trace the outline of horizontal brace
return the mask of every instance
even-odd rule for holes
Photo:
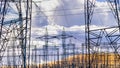
[[[115,28],[119,28],[119,26],[112,26],[114,27],[109,27],[98,29],[90,30],[90,32],[93,31],[103,30]]]
[[[98,39],[103,37],[95,37],[93,38],[88,38],[91,39]]]
[[[17,19],[12,20],[3,22],[3,24],[1,22],[0,24],[4,25],[14,24],[15,23],[21,21],[18,17]],[[25,16],[23,19],[22,17],[22,21],[27,19],[25,18]],[[29,17],[28,19],[30,19]]]
[[[113,37],[120,36],[120,35],[113,35],[109,36],[109,35],[105,37]]]

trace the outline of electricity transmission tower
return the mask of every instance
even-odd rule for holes
[[[119,14],[120,16],[119,12],[120,13],[119,7],[120,8],[119,0],[106,0],[109,6],[114,17],[116,21],[117,22],[113,22],[113,23],[117,23],[117,25],[115,26],[107,27],[99,29],[93,29],[92,31],[91,26],[92,22],[93,23],[92,19],[93,21],[93,17],[95,9],[96,5],[95,7],[96,0],[85,0],[85,7],[84,5],[85,9],[85,41],[87,42],[85,42],[87,49],[87,56],[88,54],[87,60],[88,68],[92,68],[96,66],[97,68],[98,63],[94,64],[91,63],[95,62],[95,59],[92,59],[91,55],[97,57],[95,54],[99,53],[98,51],[100,50],[97,48],[102,47],[104,47],[104,44],[108,44],[106,45],[109,46],[116,57],[115,64],[114,62],[116,68],[116,63],[117,65],[116,61],[120,61],[117,58],[119,57],[120,58],[119,52],[120,52],[119,50],[120,46],[119,44],[120,40],[120,19]],[[108,65],[107,63],[105,67],[108,67]],[[106,41],[106,42],[103,41],[107,40]],[[94,49],[95,47],[96,49],[96,50]],[[104,21],[103,23],[105,23]],[[106,49],[108,49],[107,47]]]
[[[19,58],[19,62],[20,64],[18,65],[22,65],[23,68],[26,68],[27,63],[26,65],[26,62],[28,49],[27,51],[26,48],[28,46],[30,46],[31,25],[31,20],[32,4],[32,0],[0,0],[0,6],[1,4],[0,9],[0,63],[2,64],[4,60],[1,60],[5,57],[3,57],[7,47],[12,45],[14,45],[10,43],[13,42],[14,42],[15,47],[16,46],[20,46],[20,51],[21,49],[20,53],[21,52],[19,56],[20,56]],[[16,10],[10,10],[12,9],[18,9]],[[14,30],[14,34],[12,34],[13,32]],[[17,13],[14,13],[15,12]]]

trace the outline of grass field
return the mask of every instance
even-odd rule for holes
[[[46,63],[42,64],[33,64],[29,66],[29,68],[47,68],[45,67],[50,68],[64,68],[62,67],[67,68],[86,68],[88,64],[88,59],[89,55],[85,54],[84,55],[80,54],[79,55],[71,56],[67,58],[60,61],[50,62],[49,62],[45,64]],[[95,67],[100,68],[120,68],[120,58],[118,54],[108,53],[98,53],[100,54],[96,53],[98,54],[91,54],[90,57],[91,67],[93,68],[97,68]],[[21,68],[23,67],[17,66],[3,66],[0,68]],[[28,68],[28,65],[27,67]]]

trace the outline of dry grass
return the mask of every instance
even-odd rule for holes
[[[120,59],[118,54],[108,53],[98,53],[100,54],[96,53],[98,54],[91,54],[90,57],[91,66],[93,66],[93,68],[95,68],[96,65],[109,65],[107,66],[111,65],[110,66],[120,65]],[[82,55],[81,54],[79,55],[71,56],[66,59],[63,60],[58,62],[60,63],[58,64],[57,65],[58,61],[56,62],[52,62],[47,64],[51,67],[56,66],[60,65],[58,66],[64,66],[65,65],[70,66],[68,65],[72,66],[70,65],[75,64],[77,66],[81,65],[79,64],[88,65],[88,61],[89,55],[86,54]]]
[[[38,68],[36,67],[40,68],[44,68],[46,66],[49,68],[58,68],[56,67],[64,68],[61,66],[66,66],[64,65],[69,66],[70,66],[73,64],[77,66],[81,66],[79,65],[82,64],[81,67],[83,65],[87,66],[85,65],[88,65],[88,60],[87,60],[89,56],[90,55],[84,54],[85,55],[80,54],[80,55],[71,56],[67,58],[60,61],[52,62],[50,62],[46,64],[42,64],[34,65],[29,66],[29,68]],[[98,53],[100,54],[96,53],[98,54],[91,54],[90,57],[91,66],[94,66],[91,68],[95,68],[96,65],[104,64],[107,65],[105,64],[109,65],[113,65],[114,66],[115,64],[119,64],[120,66],[120,59],[118,54],[108,53],[104,54],[106,53]],[[12,66],[7,67],[9,66],[4,66],[0,67],[1,68],[17,68]],[[16,67],[19,68],[21,67]],[[78,68],[80,67],[75,67]],[[115,68],[115,67],[111,67],[114,68]],[[28,68],[28,66],[26,67]],[[71,68],[73,67],[69,67]],[[87,67],[83,67],[85,68]],[[119,66],[118,68],[120,68]]]

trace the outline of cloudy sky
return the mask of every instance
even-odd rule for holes
[[[44,0],[39,3],[37,3],[33,4],[34,10],[33,16],[32,31],[32,38],[34,45],[36,42],[36,45],[43,45],[44,43],[44,41],[36,40],[35,38],[41,36],[43,36],[45,33],[46,27],[48,30],[48,34],[51,35],[58,35],[62,33],[64,27],[67,34],[69,35],[73,35],[74,37],[74,39],[72,39],[72,42],[75,43],[76,46],[80,46],[82,45],[80,44],[85,42],[85,27],[84,10],[84,0]],[[108,5],[105,0],[96,0],[96,2],[93,16],[92,21],[90,28],[91,30],[94,29],[98,29],[112,26],[116,26],[117,24]],[[53,44],[51,45],[60,44],[61,40],[52,40]],[[39,43],[37,42],[39,41]]]
[[[63,27],[64,27],[67,32],[78,33],[83,33],[85,29],[84,28],[85,24],[84,13],[84,0],[32,0],[34,1],[33,4],[32,21],[32,35],[34,36],[38,36],[36,35],[42,33],[43,35],[45,31],[42,29],[45,29],[47,27],[50,34],[54,34],[52,33],[58,34],[58,32],[62,31]],[[91,29],[101,28],[104,27],[113,26],[117,25],[117,24],[112,13],[109,8],[107,2],[106,4],[106,0],[97,0],[96,1],[95,7],[93,16],[91,26],[90,30]],[[7,17],[6,15],[7,20],[9,19],[13,19],[17,17],[18,17],[17,10],[18,9],[14,7],[15,5],[16,4],[11,4],[11,7],[7,9],[9,10],[7,11],[10,11],[10,14],[9,12]],[[21,10],[25,11],[24,8]],[[23,12],[23,17],[25,15]],[[43,33],[41,32],[39,31],[43,31]],[[34,32],[38,31],[37,32],[37,33]],[[95,0],[92,0],[94,1],[95,1]],[[13,10],[15,11],[12,11]]]
[[[46,27],[49,35],[57,35],[62,34],[63,29],[63,27],[66,32],[66,34],[74,36],[73,43],[77,43],[75,44],[78,45],[78,46],[85,42],[85,27],[84,10],[84,0],[33,0],[34,2],[33,1],[32,18],[32,44],[36,45],[40,45],[40,46],[44,45],[44,41],[40,41],[40,40],[35,38],[45,35],[46,31]],[[90,27],[91,31],[93,29],[97,29],[112,26],[116,26],[117,24],[113,15],[109,7],[108,6],[107,2],[104,0],[96,0],[94,9],[94,12],[91,25]],[[18,17],[17,8],[13,6],[15,6],[15,4],[11,3],[10,5],[12,6],[7,9],[11,12],[7,14],[9,15],[5,17],[7,18],[5,19],[13,19]],[[53,44],[59,44],[60,41],[58,40],[52,40]],[[24,5],[23,5],[22,9],[23,13],[23,17],[25,14],[24,15],[25,8],[24,10]],[[38,42],[39,40],[39,44]]]
[[[67,34],[71,34],[75,36],[77,39],[78,37],[79,43],[83,43],[84,41],[84,33],[85,27],[84,29],[85,24],[84,15],[84,0],[39,0],[42,2],[37,2],[33,4],[34,9],[33,14],[33,20],[32,27],[33,27],[32,29],[33,33],[32,31],[32,36],[34,36],[34,38],[40,35],[44,35],[45,34],[45,30],[46,26],[48,29],[48,33],[52,35],[55,34],[60,34],[63,29],[63,27],[64,27]],[[116,23],[111,11],[110,10],[108,6],[108,5],[105,0],[96,0],[96,3],[94,12],[92,21],[91,26],[90,30],[91,29],[102,28],[112,26],[114,26],[118,24]]]

